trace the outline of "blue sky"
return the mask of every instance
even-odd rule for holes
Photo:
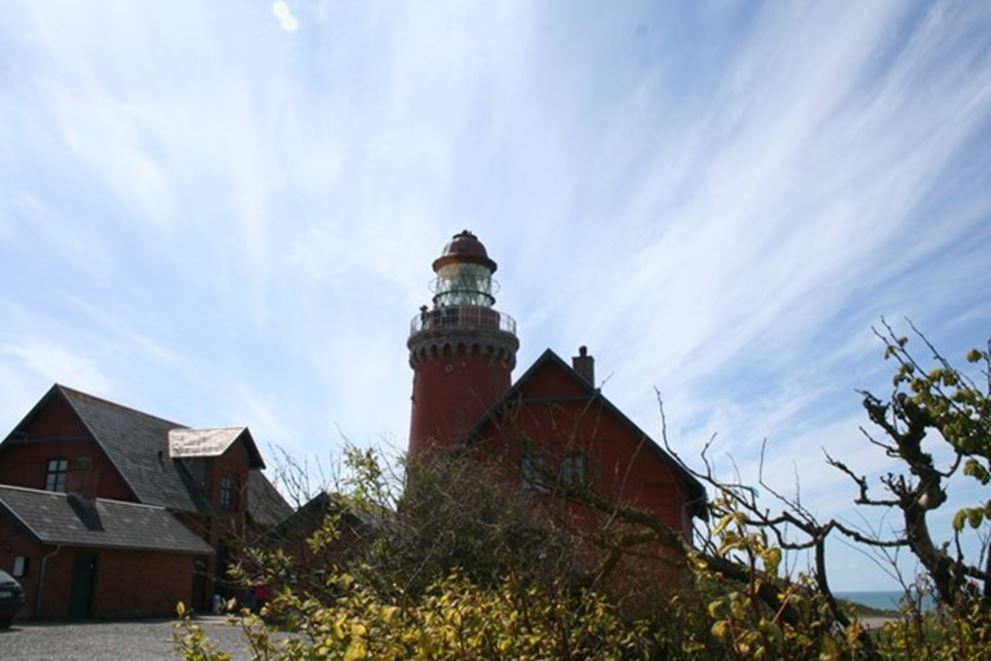
[[[606,394],[646,429],[659,436],[654,386],[664,393],[672,442],[689,457],[716,431],[718,457],[730,455],[751,479],[762,438],[774,453],[766,470],[785,489],[800,475],[804,499],[821,513],[855,520],[846,481],[822,463],[822,446],[868,474],[886,470],[886,460],[861,440],[858,388],[885,390],[890,371],[869,328],[883,315],[900,325],[908,315],[951,357],[985,341],[991,330],[991,6],[981,2],[679,3],[495,2],[491,3],[259,2],[2,2],[0,52],[0,428],[9,429],[55,380],[192,426],[249,425],[259,442],[325,458],[344,441],[405,446],[411,381],[405,346],[409,319],[429,297],[430,263],[455,231],[473,229],[499,263],[499,308],[518,319],[523,369],[549,346],[567,359],[581,343],[591,347]],[[833,584],[840,588],[886,588],[891,582],[860,555],[836,546]]]

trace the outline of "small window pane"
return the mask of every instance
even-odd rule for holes
[[[234,510],[236,502],[235,497],[236,484],[234,476],[229,474],[224,474],[221,483],[220,504],[222,509],[227,510]]]
[[[566,456],[562,459],[560,469],[560,479],[562,484],[574,486],[584,484],[586,480],[586,457],[582,454],[575,454]]]
[[[65,483],[67,471],[68,461],[62,458],[48,460],[46,465],[45,490],[63,492],[65,491]]]
[[[545,489],[545,476],[546,472],[545,465],[542,459],[525,455],[520,462],[520,467],[521,485],[524,490],[541,491]]]

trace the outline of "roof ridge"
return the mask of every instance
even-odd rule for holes
[[[104,498],[96,498],[95,501],[112,503],[145,508],[159,510],[168,511],[168,508],[163,506],[124,500]]]
[[[0,483],[0,489],[9,489],[21,491],[42,493],[57,496],[66,497],[69,495],[64,492],[52,491],[44,489],[40,489],[10,484],[4,484]]]
[[[71,493],[26,487],[18,485],[4,484],[0,483],[0,490],[9,489],[26,492],[41,494],[63,498],[68,498]],[[168,511],[168,508],[158,505],[116,499],[97,497],[94,501],[114,503],[159,510],[163,510]]]
[[[537,371],[541,366],[548,362],[559,366],[578,383],[590,400],[599,400],[604,407],[612,413],[625,425],[644,440],[649,448],[674,467],[690,486],[694,486],[703,494],[701,498],[706,498],[704,485],[692,474],[679,457],[675,457],[659,444],[606,396],[600,388],[589,382],[580,375],[549,346],[500,398],[466,433],[461,443],[470,444],[476,440],[477,436],[487,423],[499,415],[515,396],[522,391],[522,387]]]
[[[188,426],[141,410],[136,408],[118,403],[65,385],[60,383],[54,385],[65,394],[79,395],[99,403],[109,405],[129,412],[134,413],[172,425],[182,428],[189,428]]]
[[[192,432],[199,431],[210,431],[233,430],[243,430],[248,429],[248,425],[228,425],[230,426],[207,427],[188,427],[184,426],[179,429],[181,431],[188,431]],[[173,432],[177,430],[169,430]]]

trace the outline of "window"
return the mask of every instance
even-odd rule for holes
[[[57,458],[47,460],[47,468],[45,482],[45,491],[65,492],[65,486],[68,461],[63,458]]]
[[[232,511],[236,509],[236,483],[234,475],[230,474],[224,474],[221,481],[220,505],[222,509]]]
[[[587,462],[585,454],[571,454],[562,458],[559,473],[559,480],[562,485],[571,486],[577,486],[586,483],[586,466]]]
[[[521,486],[524,490],[533,491],[541,491],[545,490],[545,479],[546,471],[545,462],[539,458],[526,455],[520,461],[520,470]]]
[[[27,575],[28,567],[28,558],[24,556],[15,556],[12,571],[12,575],[17,578],[23,577]]]

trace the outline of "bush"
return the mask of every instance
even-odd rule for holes
[[[890,436],[889,455],[903,460],[918,479],[882,479],[896,499],[890,503],[870,498],[866,479],[831,457],[828,462],[851,476],[859,489],[858,502],[904,510],[905,532],[894,540],[873,539],[834,520],[820,522],[795,499],[786,498],[762,484],[785,508],[775,515],[758,501],[756,488],[716,481],[710,470],[697,475],[718,491],[709,508],[715,523],[697,550],[656,517],[589,492],[523,495],[467,456],[408,466],[406,488],[386,479],[377,456],[370,451],[349,450],[343,492],[332,497],[333,508],[307,541],[312,553],[303,559],[275,550],[255,550],[235,573],[242,581],[262,580],[278,589],[259,617],[242,610],[237,617],[257,658],[295,659],[670,658],[840,659],[991,658],[991,595],[986,546],[978,563],[952,557],[928,537],[926,515],[935,515],[944,500],[943,479],[958,469],[984,485],[991,484],[987,428],[991,396],[935,354],[940,366],[925,375],[905,349],[905,340],[892,336],[886,340],[887,354],[899,360],[895,394],[887,405],[865,393],[867,415]],[[930,612],[911,606],[873,633],[831,595],[826,574],[825,540],[834,530],[869,548],[909,547],[919,558],[938,608]],[[186,616],[177,631],[177,642],[187,659],[225,659]],[[948,473],[940,473],[920,447],[927,431],[937,431],[958,457]],[[991,508],[986,499],[954,516],[954,531],[958,536],[967,524],[983,533]],[[784,575],[782,557],[787,549],[813,552],[813,574]],[[573,526],[563,496],[592,513],[586,520],[609,522],[594,529]],[[370,523],[360,544],[344,523],[347,518]],[[971,353],[967,360],[991,365],[991,351]],[[292,632],[276,642],[272,622]],[[983,599],[974,580],[985,581]],[[914,395],[900,391],[909,382]]]

